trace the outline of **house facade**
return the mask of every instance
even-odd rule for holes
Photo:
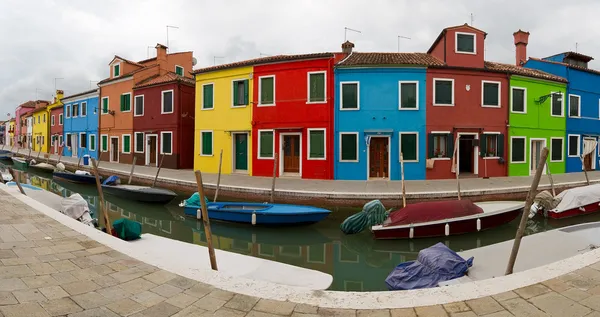
[[[46,101],[36,100],[38,101],[29,101],[18,106],[15,111],[15,138],[16,146],[19,147],[27,148],[30,143],[31,129],[30,130],[31,125],[27,125],[26,117],[28,117],[30,113],[36,109],[36,106],[46,105],[50,104]]]
[[[50,122],[49,147],[50,145],[49,153],[54,154],[59,154],[63,148],[62,144],[63,140],[63,115],[64,111],[62,105],[59,105],[51,109],[50,114]]]
[[[385,179],[401,180],[401,170],[400,153],[402,153],[405,179],[410,180],[425,179],[426,115],[426,67],[430,65],[442,65],[440,61],[429,55],[421,53],[362,53],[354,52],[336,65],[335,76],[334,131],[333,135],[334,151],[335,179],[352,180]]]
[[[51,122],[57,130],[60,129],[56,136],[53,132],[54,139],[52,143],[55,152],[59,151],[64,141],[63,155],[80,158],[86,155],[98,160],[98,117],[101,110],[99,106],[99,89],[91,90],[65,97],[62,100],[64,112],[51,115]]]
[[[12,148],[15,146],[15,121],[16,123],[15,118],[11,118],[7,123],[7,129],[8,133],[6,134],[8,139],[7,138],[6,144]]]
[[[174,169],[193,168],[194,149],[195,83],[193,79],[179,75],[173,72],[169,72],[164,75],[153,76],[133,87],[134,100],[133,105],[133,151],[137,165],[158,166],[163,161],[162,167]]]
[[[32,117],[32,149],[33,152],[37,152],[48,153],[48,144],[47,139],[49,130],[48,113],[47,106],[41,106],[36,109],[31,113]]]

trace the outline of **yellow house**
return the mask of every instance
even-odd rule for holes
[[[253,66],[235,67],[241,63],[199,69],[194,71],[196,81],[195,124],[194,168],[208,173],[218,173],[220,154],[222,150],[222,174],[240,173],[250,175],[252,170],[252,144],[250,135],[252,128],[252,116]]]
[[[47,106],[40,107],[32,112],[33,123],[32,128],[32,140],[33,144],[32,151],[36,152],[49,153],[50,145],[50,113],[52,109],[63,105],[61,101],[64,94],[62,90],[57,90],[53,103]]]
[[[9,123],[9,130],[7,131],[9,135],[9,143],[6,145],[13,147],[14,145],[14,138],[15,124],[15,120],[16,119],[12,118]]]

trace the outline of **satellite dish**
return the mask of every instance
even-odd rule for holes
[[[192,64],[194,67],[197,63],[197,60],[194,56],[192,59]]]

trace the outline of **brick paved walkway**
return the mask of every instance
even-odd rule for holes
[[[220,290],[208,285],[173,274],[141,262],[113,250],[76,232],[26,205],[0,190],[0,317],[41,317],[52,316],[93,317],[146,316],[150,317],[183,316],[237,316],[260,317],[285,316],[367,316],[408,317],[423,316],[430,317],[445,316],[464,317],[485,316],[494,317],[517,316],[577,316],[600,317],[600,263],[552,280],[495,296],[444,305],[403,309],[357,310],[330,309],[298,304],[261,299]]]

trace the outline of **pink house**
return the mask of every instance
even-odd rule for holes
[[[31,112],[36,109],[36,106],[46,106],[50,103],[48,101],[38,100],[36,101],[28,101],[18,106],[15,111],[15,130],[14,134],[15,144],[17,147],[21,147],[21,144],[25,144],[24,140],[27,135],[26,123],[24,117]]]

